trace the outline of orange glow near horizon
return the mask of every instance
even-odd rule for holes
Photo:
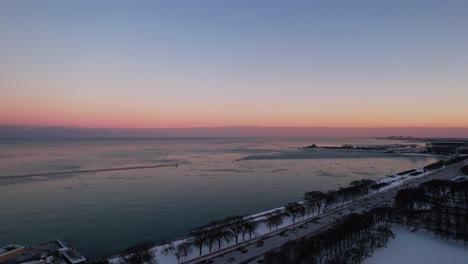
[[[323,96],[323,100],[310,101],[307,96],[293,94],[286,98],[280,93],[275,94],[264,91],[265,95],[250,95],[244,98],[235,95],[231,97],[223,95],[202,97],[188,93],[184,98],[167,92],[164,97],[152,97],[146,94],[128,96],[120,91],[102,95],[92,91],[79,92],[79,87],[71,89],[69,93],[42,93],[26,86],[21,89],[12,89],[2,94],[2,104],[0,104],[0,124],[9,125],[74,126],[96,128],[169,128],[247,126],[280,127],[426,127],[468,127],[468,104],[464,103],[465,97],[461,96],[443,100],[436,96],[420,100],[413,97],[401,98],[389,96],[386,100],[377,96],[368,96],[358,100],[354,97],[334,97],[330,95]],[[19,93],[14,91],[29,90],[29,93]],[[439,107],[430,107],[435,104]]]
[[[298,113],[273,112],[261,114],[236,112],[223,112],[215,109],[209,114],[197,112],[160,113],[148,111],[141,111],[137,109],[121,112],[101,111],[97,109],[89,108],[84,111],[77,109],[23,109],[25,108],[11,110],[0,106],[0,123],[4,125],[27,125],[50,126],[71,126],[95,128],[178,128],[211,127],[248,126],[277,127],[327,127],[348,128],[352,127],[361,128],[396,127],[468,127],[468,122],[463,113],[456,115],[451,115],[443,113],[435,113],[430,116],[416,113],[406,114],[401,117],[393,113],[366,113],[351,111],[344,113]]]
[[[235,3],[221,3],[198,3],[192,8],[176,5],[170,7],[158,2],[144,8],[137,4],[116,5],[114,12],[109,12],[106,5],[96,6],[85,3],[75,6],[71,3],[45,3],[43,13],[24,3],[0,3],[0,10],[8,10],[0,15],[2,43],[0,55],[0,125],[74,126],[96,128],[177,128],[245,126],[280,127],[468,127],[468,36],[466,28],[468,21],[465,10],[455,4],[439,3],[440,7],[403,3],[399,9],[396,3],[374,3],[381,11],[377,17],[374,6],[366,4],[338,5],[323,3],[296,3],[302,8],[294,8],[289,3],[261,4],[257,9]],[[410,5],[416,12],[409,12]]]

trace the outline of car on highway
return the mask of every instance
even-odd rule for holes
[[[279,234],[279,235],[283,237],[288,237],[289,235],[285,233],[287,232],[284,231]]]
[[[230,263],[235,261],[235,259],[236,258],[232,257],[227,261]]]
[[[259,242],[258,240],[257,247],[262,247],[264,245],[264,241],[263,240],[260,240]]]

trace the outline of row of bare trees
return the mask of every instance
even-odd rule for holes
[[[218,221],[214,221],[206,225],[192,229],[190,232],[191,238],[175,245],[172,244],[164,249],[162,253],[166,254],[173,253],[179,263],[182,261],[186,261],[195,248],[198,250],[199,255],[202,255],[203,247],[207,247],[210,253],[215,248],[220,249],[224,241],[227,243],[232,240],[238,243],[241,238],[243,242],[247,237],[251,239],[258,225],[259,224],[251,219],[246,219],[241,216],[233,216]],[[156,260],[152,251],[152,247],[156,244],[149,242],[144,242],[131,247],[124,251],[121,255],[123,264],[134,264],[155,263]]]
[[[445,166],[451,165],[465,160],[468,159],[468,156],[459,156],[446,160],[440,160],[434,163],[428,165],[423,168],[425,172],[426,171],[430,171],[435,170],[441,168]]]
[[[216,248],[220,250],[224,242],[228,243],[232,241],[239,244],[239,240],[245,241],[247,237],[251,238],[260,224],[264,223],[271,232],[273,227],[277,229],[283,224],[285,218],[290,217],[294,224],[299,219],[314,213],[320,213],[330,209],[336,204],[355,200],[367,194],[371,191],[371,186],[375,184],[375,181],[363,179],[351,182],[350,186],[339,190],[326,192],[326,193],[317,191],[309,192],[304,195],[304,203],[295,202],[286,204],[283,210],[279,210],[268,215],[266,219],[262,221],[257,221],[254,219],[247,219],[242,216],[238,216],[228,217],[222,220],[214,221],[206,225],[192,229],[190,233],[193,239],[191,243],[185,242],[183,246],[174,248],[175,254],[179,261],[187,257],[191,252],[192,247],[197,249],[199,255],[203,255],[203,248],[206,247],[210,253]]]
[[[233,239],[237,244],[240,238],[245,242],[246,237],[251,238],[258,226],[258,223],[252,219],[247,219],[241,216],[236,216],[232,217],[228,217],[222,220],[214,221],[207,225],[192,229],[189,234],[193,237],[193,245],[199,250],[199,254],[202,255],[202,250],[205,245],[208,249],[211,253],[215,244],[218,250],[220,249],[223,241],[229,242]]]
[[[124,251],[121,255],[121,262],[125,264],[146,264],[144,263],[156,264],[157,262],[155,256],[156,251],[152,250],[156,243],[150,241],[146,241],[137,244],[126,249]]]
[[[389,239],[393,237],[392,231],[385,225],[380,224],[375,219],[373,213],[367,213],[362,215],[352,214],[345,217],[340,221],[324,232],[313,236],[292,241],[287,243],[277,250],[269,251],[264,258],[264,263],[279,264],[325,263],[360,263],[375,250],[385,246]]]
[[[347,216],[335,223],[323,233],[310,237],[289,242],[279,249],[267,253],[264,257],[265,263],[277,264],[326,263],[362,263],[366,257],[371,256],[375,249],[384,247],[393,234],[390,228],[394,226],[416,227],[426,229],[442,239],[452,239],[458,241],[462,241],[468,246],[468,181],[457,182],[444,180],[430,180],[417,187],[400,190],[395,197],[395,205],[391,207],[378,207],[362,215],[352,214]]]
[[[402,190],[397,194],[396,199],[397,210],[395,211],[393,221],[399,224],[412,227],[417,227],[426,229],[434,233],[435,235],[445,239],[453,239],[458,241],[462,240],[465,245],[468,245],[468,181],[459,182],[442,180],[433,180],[421,184],[419,187]]]
[[[357,180],[350,183],[350,186],[337,190],[325,192],[317,191],[306,192],[304,195],[304,205],[308,216],[315,213],[321,213],[328,210],[334,208],[337,204],[355,201],[360,198],[368,194],[373,191],[378,190],[378,188],[373,188],[376,184],[373,180],[365,179]],[[384,186],[380,185],[379,184],[379,188]]]

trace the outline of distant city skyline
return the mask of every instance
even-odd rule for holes
[[[0,126],[5,127],[11,125],[49,127],[122,128],[184,128],[257,126],[266,128],[279,127],[385,128],[412,128],[410,136],[425,135],[424,127],[443,128],[446,135],[465,135],[468,124],[468,1],[414,1],[114,1],[0,1]],[[362,130],[362,135],[370,135],[373,130]],[[434,130],[434,135],[444,136],[443,132]]]

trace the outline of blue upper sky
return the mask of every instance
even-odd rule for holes
[[[0,124],[33,124],[111,127],[162,127],[250,125],[299,126],[468,126],[468,107],[464,100],[468,97],[468,1],[180,1],[5,1],[0,1],[0,84],[2,96]],[[440,104],[439,110],[427,109],[427,104]]]

